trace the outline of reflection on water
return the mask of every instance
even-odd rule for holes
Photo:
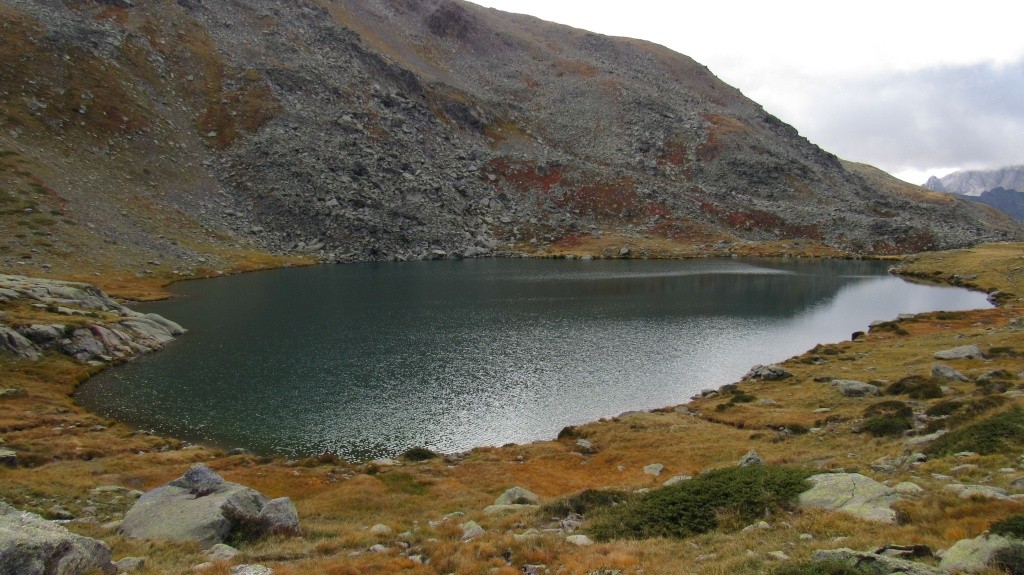
[[[102,374],[81,387],[78,401],[100,413],[183,438],[295,455],[331,452],[354,458],[390,455],[416,444],[445,452],[553,437],[562,427],[628,411],[682,403],[698,390],[737,380],[752,364],[778,361],[824,342],[844,340],[876,319],[893,319],[898,313],[987,307],[984,295],[957,289],[915,285],[887,276],[880,262],[767,260],[624,261],[470,260],[466,261],[332,266],[282,270],[180,284],[176,301],[145,306],[187,326],[192,331],[164,351]]]

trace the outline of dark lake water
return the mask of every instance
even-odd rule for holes
[[[898,313],[989,307],[984,295],[960,289],[917,285],[886,275],[883,262],[782,260],[594,261],[482,260],[325,266],[278,270],[178,284],[176,300],[136,308],[159,313],[184,325],[191,331],[161,352],[106,372],[82,385],[76,399],[94,411],[148,429],[194,441],[292,455],[332,452],[352,459],[388,456],[418,444],[443,452],[552,437],[563,427],[625,412],[683,403],[698,390],[738,380],[753,364],[777,362],[824,342],[842,341],[874,320],[894,318]]]

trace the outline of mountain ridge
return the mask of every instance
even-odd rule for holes
[[[855,253],[892,254],[1024,237],[1021,227],[985,208],[911,188],[838,160],[690,59],[648,42],[613,38],[452,0],[380,0],[353,2],[182,0],[172,3],[4,0],[5,52],[10,63],[0,70],[6,123],[0,135],[8,235],[3,264],[7,268],[93,271],[122,263],[141,274],[160,266],[185,275],[220,268],[242,251],[307,254],[322,261],[357,261],[550,252],[551,246],[605,237],[687,244],[706,254],[715,246],[747,242],[804,241]]]

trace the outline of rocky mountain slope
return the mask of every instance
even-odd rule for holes
[[[1024,190],[1024,165],[1007,167],[991,170],[961,170],[940,178],[933,176],[925,183],[924,187],[936,191],[973,196],[979,196],[984,192],[1000,187],[1012,190]]]
[[[997,187],[990,190],[983,192],[976,198],[971,197],[972,200],[984,204],[991,206],[1005,213],[1016,220],[1024,222],[1024,192]]]
[[[612,38],[451,0],[178,0],[174,2],[107,0],[2,0],[0,47],[0,268],[19,273],[51,271],[65,276],[116,268],[151,273],[192,275],[220,269],[247,252],[304,253],[328,261],[428,258],[542,251],[607,236],[693,245],[706,252],[746,240],[801,240],[861,253],[897,253],[1024,237],[1021,227],[987,208],[907,185],[862,165],[843,164],[689,58],[643,41]]]

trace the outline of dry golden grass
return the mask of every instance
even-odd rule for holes
[[[0,470],[0,498],[42,513],[54,501],[77,513],[89,489],[106,483],[147,490],[180,475],[189,464],[204,461],[228,479],[249,485],[271,496],[292,496],[303,520],[303,537],[264,541],[242,546],[243,561],[263,563],[284,574],[327,573],[517,573],[524,564],[543,564],[560,573],[584,575],[603,568],[632,573],[762,573],[774,567],[769,551],[783,551],[794,560],[809,559],[813,550],[845,546],[864,550],[886,543],[919,543],[943,549],[959,538],[975,536],[996,520],[1022,511],[1020,503],[1003,501],[964,501],[942,490],[943,482],[930,476],[969,461],[982,469],[958,477],[965,481],[985,481],[1004,488],[1016,476],[996,473],[999,468],[1019,465],[1015,454],[999,454],[968,459],[941,458],[888,477],[869,468],[878,457],[903,455],[900,439],[878,439],[854,432],[865,408],[880,399],[843,397],[814,377],[894,381],[906,375],[929,373],[934,351],[967,343],[1024,350],[1024,336],[1006,325],[1021,314],[1020,300],[1014,297],[997,309],[949,314],[926,314],[897,323],[906,335],[881,328],[856,341],[823,346],[782,363],[795,377],[779,382],[741,382],[738,389],[776,404],[744,403],[718,412],[723,397],[707,397],[686,406],[700,417],[669,408],[580,425],[575,432],[591,441],[598,451],[590,456],[574,452],[572,439],[475,450],[455,466],[438,459],[386,468],[328,459],[295,462],[246,455],[229,457],[214,449],[182,449],[179,441],[142,434],[85,412],[69,398],[75,386],[92,372],[63,357],[49,356],[37,363],[3,360],[4,385],[26,389],[26,398],[2,400],[0,438],[26,456],[27,466]],[[550,526],[550,519],[531,512],[489,517],[481,511],[506,488],[521,484],[548,500],[588,488],[652,488],[673,475],[689,475],[733,464],[751,448],[770,463],[854,470],[891,482],[913,480],[927,491],[900,504],[906,524],[881,526],[836,513],[791,510],[766,517],[772,529],[741,533],[735,520],[724,517],[722,529],[684,540],[613,541],[586,547],[571,546],[557,533],[542,532],[534,538],[518,540],[513,535]],[[948,282],[952,273],[981,287],[1024,294],[1020,272],[1024,246],[1000,244],[956,252],[915,256],[902,263],[913,274]],[[108,541],[117,557],[136,555],[150,558],[144,574],[184,572],[204,559],[192,545],[127,540],[94,524],[71,524],[74,530]],[[1002,356],[989,359],[948,362],[970,376],[994,369],[1020,370],[1020,359]],[[458,523],[472,519],[488,530],[486,535],[466,543]],[[803,435],[779,434],[777,428],[798,425],[817,428]],[[655,461],[666,466],[660,478],[643,474],[642,467]],[[398,542],[430,562],[425,566],[399,554]],[[976,393],[974,383],[956,383],[955,393],[969,399]],[[35,308],[15,311],[35,321],[53,320]],[[390,526],[393,535],[372,535],[368,529],[379,522]],[[367,551],[377,542],[391,549],[384,554]],[[907,400],[921,409],[940,400]],[[275,263],[255,256],[248,262],[257,267]],[[465,516],[435,523],[453,511]],[[827,364],[812,364],[812,355],[827,359]],[[225,563],[211,572],[228,573]],[[140,286],[127,282],[126,293]]]

